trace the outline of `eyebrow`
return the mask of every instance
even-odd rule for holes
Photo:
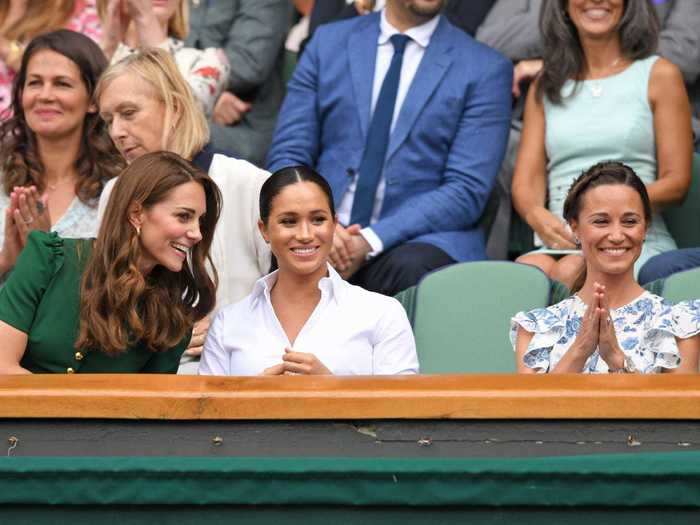
[[[75,81],[73,78],[65,75],[57,75],[55,76],[47,75],[47,78],[51,78],[56,80]],[[27,76],[28,80],[30,78],[35,78],[40,79],[44,78],[44,76],[36,73],[29,73]]]

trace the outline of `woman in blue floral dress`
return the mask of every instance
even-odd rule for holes
[[[516,352],[517,368],[520,373],[605,373],[612,372],[645,373],[674,372],[697,373],[700,356],[700,299],[673,304],[643,289],[634,279],[633,266],[639,255],[653,213],[644,184],[628,166],[617,162],[603,162],[592,167],[574,182],[564,203],[564,217],[569,224],[584,256],[587,267],[573,288],[575,294],[552,307],[519,313],[512,318],[511,337]]]

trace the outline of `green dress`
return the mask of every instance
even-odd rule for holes
[[[28,340],[26,349],[20,365],[32,373],[176,373],[182,355],[190,338],[190,333],[174,348],[160,352],[151,352],[140,341],[117,356],[111,356],[97,349],[89,351],[77,351],[74,347],[79,325],[79,297],[81,277],[92,249],[93,239],[64,239],[53,233],[34,231],[28,236],[28,240],[18,259],[12,274],[0,292],[0,320],[27,334]]]

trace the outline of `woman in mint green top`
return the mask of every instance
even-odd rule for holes
[[[513,179],[513,202],[518,212],[533,229],[540,249],[520,257],[517,261],[537,266],[551,277],[572,286],[585,267],[578,242],[561,215],[564,199],[574,179],[593,165],[606,160],[623,162],[633,168],[646,185],[654,212],[635,271],[651,256],[675,248],[675,242],[667,230],[660,212],[664,207],[680,202],[689,189],[692,157],[692,133],[689,107],[681,73],[675,65],[654,55],[658,39],[658,21],[649,0],[615,0],[600,6],[576,0],[544,0],[541,16],[544,56],[543,71],[528,94],[522,138]]]
[[[119,178],[107,208],[97,239],[62,239],[57,234],[35,231],[30,234],[13,272],[0,293],[0,341],[4,342],[0,356],[0,373],[112,373],[123,372],[174,373],[188,342],[192,324],[209,313],[215,302],[215,285],[205,266],[220,208],[219,190],[208,176],[173,153],[158,152],[145,155],[132,163]]]

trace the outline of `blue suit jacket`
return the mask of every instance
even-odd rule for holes
[[[497,52],[477,42],[442,17],[431,39],[404,101],[391,136],[383,172],[386,187],[380,218],[371,228],[383,242],[385,250],[408,241],[428,242],[442,249],[457,261],[485,259],[483,235],[477,225],[494,182],[506,148],[511,110],[512,64]],[[268,158],[270,171],[301,164],[313,167],[329,181],[338,205],[361,161],[370,120],[371,97],[379,33],[379,14],[372,14],[319,27],[306,49],[289,84]]]

